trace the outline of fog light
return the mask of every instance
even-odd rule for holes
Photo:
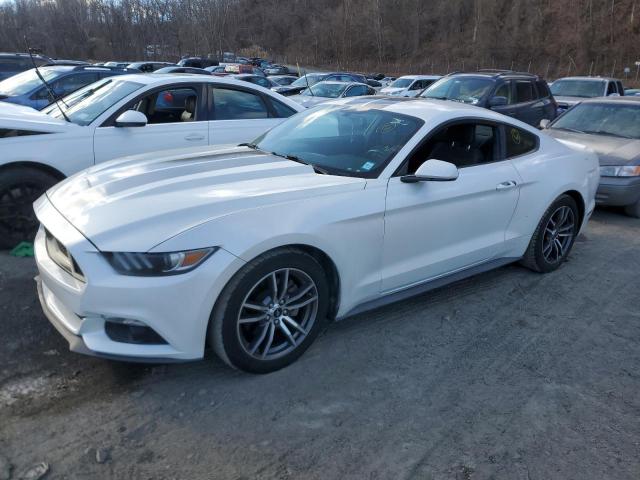
[[[109,318],[105,320],[105,332],[112,341],[123,343],[155,345],[164,345],[168,343],[154,330],[146,325],[142,322],[133,319],[113,318]]]

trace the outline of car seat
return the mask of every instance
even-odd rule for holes
[[[189,95],[185,100],[185,108],[181,115],[181,121],[186,122],[192,121],[195,119],[195,115],[197,99],[196,95]]]

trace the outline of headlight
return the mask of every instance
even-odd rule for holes
[[[600,175],[607,177],[627,177],[640,176],[640,166],[600,166]]]
[[[180,274],[193,270],[217,250],[217,246],[209,248],[178,252],[158,253],[145,253],[111,252],[104,253],[105,257],[114,269],[119,273],[123,275],[138,276],[156,276]]]

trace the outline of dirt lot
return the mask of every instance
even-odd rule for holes
[[[268,376],[253,376],[232,371],[211,356],[198,363],[154,367],[115,363],[70,354],[64,341],[42,315],[35,296],[33,260],[0,255],[0,478],[5,478],[9,463],[15,479],[40,462],[49,463],[47,478],[278,479],[635,479],[640,478],[640,222],[611,211],[599,211],[574,249],[569,262],[558,271],[542,277],[514,265],[332,325],[298,363]]]

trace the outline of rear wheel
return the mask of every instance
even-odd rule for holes
[[[532,237],[528,248],[521,262],[525,266],[535,271],[545,273],[555,270],[566,260],[573,245],[579,229],[579,213],[575,200],[568,195],[560,195],[546,211],[539,223]]]
[[[22,241],[32,241],[38,228],[38,222],[34,213],[32,204],[38,198],[49,188],[58,182],[57,178],[45,172],[36,169],[20,168],[10,168],[0,172],[0,249],[7,249],[13,247]]]
[[[324,270],[315,258],[303,251],[291,248],[282,248],[265,254],[249,263],[238,272],[224,289],[213,311],[209,336],[209,340],[216,353],[231,366],[251,373],[266,373],[280,369],[296,360],[309,346],[321,330],[326,319],[329,301],[329,289]]]

